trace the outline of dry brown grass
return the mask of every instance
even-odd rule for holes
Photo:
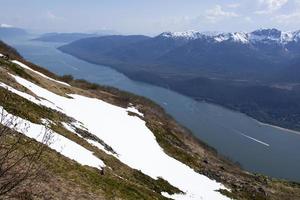
[[[37,80],[39,85],[57,94],[67,96],[65,94],[74,93],[100,99],[109,103],[122,107],[126,107],[130,104],[134,105],[140,112],[144,113],[144,118],[149,129],[151,129],[160,145],[166,153],[191,167],[196,171],[220,182],[232,189],[232,193],[226,194],[239,199],[272,199],[276,200],[287,199],[300,199],[300,185],[287,182],[249,173],[243,170],[237,165],[222,157],[213,149],[193,136],[190,131],[180,125],[173,119],[165,113],[163,109],[148,99],[125,92],[113,88],[100,86],[81,80],[67,79],[73,87],[67,87],[31,73],[30,75]],[[139,190],[145,192],[145,194],[150,194],[149,187],[151,188],[151,184],[159,184],[154,182],[125,165],[113,157],[106,154],[102,151],[90,145],[81,138],[75,136],[71,133],[61,127],[57,127],[59,133],[75,141],[90,150],[94,151],[96,155],[104,161],[112,170],[108,170],[108,175],[109,179],[104,179],[97,177],[93,177],[98,181],[105,183],[115,184],[120,185],[115,177],[120,176],[125,177],[126,187],[138,186]],[[66,188],[71,184],[79,185],[77,190],[81,191],[83,186],[78,182],[79,173],[81,170],[73,172],[73,176],[69,174],[62,175],[65,171],[59,171],[54,170],[56,174],[61,175],[53,178],[49,183],[44,183],[46,189],[47,185],[55,191],[58,190],[53,184],[54,180],[60,180],[57,185],[62,184],[62,191],[56,193],[63,196],[69,193],[71,200],[73,193]],[[84,191],[88,188],[94,192],[99,190],[100,193],[112,195],[110,190],[108,191],[103,188],[97,190],[93,184],[84,183],[85,187]],[[18,87],[14,81],[8,78],[7,82]],[[30,65],[36,67],[33,69],[43,72],[36,65]],[[55,78],[56,76],[47,72],[46,75]],[[150,185],[145,182],[151,181]],[[77,177],[73,179],[69,177]],[[116,182],[109,182],[112,180]]]

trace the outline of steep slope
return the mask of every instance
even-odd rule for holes
[[[121,61],[124,62],[130,62],[130,64],[132,64],[131,62],[133,57],[135,58],[134,62],[140,64],[147,64],[147,62],[153,63],[154,64],[155,63],[155,59],[164,55],[170,51],[175,48],[183,45],[189,42],[190,39],[185,37],[178,37],[175,39],[166,36],[166,34],[161,34],[159,36],[145,40],[140,41],[128,46],[128,44],[125,48],[115,47],[113,48],[105,54],[105,55],[109,57],[116,58]]]
[[[290,65],[283,69],[279,71],[273,76],[274,82],[284,82],[284,83],[288,82],[295,83],[295,84],[300,83],[300,75],[299,77],[300,71],[300,60],[296,60],[292,62],[291,61]]]
[[[65,83],[40,68],[29,63],[25,63],[20,57],[10,61],[0,57],[1,65],[0,77],[1,83],[0,88],[1,92],[0,104],[7,116],[13,115],[31,125],[30,129],[23,134],[39,141],[38,134],[41,128],[49,127],[54,137],[54,143],[50,145],[50,149],[45,158],[46,166],[49,173],[53,173],[55,178],[61,177],[67,185],[72,182],[82,191],[82,183],[92,194],[87,196],[82,199],[94,199],[93,196],[98,195],[104,199],[167,199],[166,197],[177,199],[228,199],[224,194],[239,199],[268,199],[299,198],[299,185],[270,179],[266,177],[254,175],[244,172],[236,166],[218,156],[214,151],[191,136],[188,131],[179,126],[174,120],[164,114],[163,110],[148,100],[110,88],[102,87],[79,80],[68,79],[70,83]],[[59,154],[66,156],[58,159],[63,162],[52,162],[48,159]],[[98,173],[105,168],[104,176]],[[11,127],[18,131],[23,127]],[[80,164],[74,166],[74,161]]]
[[[299,31],[289,32],[285,32],[274,29],[262,29],[247,33],[242,32],[228,33],[223,33],[210,35],[198,33],[198,35],[193,37],[184,37],[191,40],[189,43],[173,50],[167,54],[159,58],[162,64],[169,64],[173,66],[181,67],[181,72],[187,69],[196,72],[202,72],[203,75],[227,77],[238,79],[242,78],[249,80],[257,79],[266,81],[278,71],[283,69],[296,59],[296,60],[300,58],[299,49],[300,45],[299,40]],[[179,33],[173,33],[172,39],[176,40]]]
[[[22,58],[20,54],[13,48],[9,46],[0,40],[0,52],[4,52],[7,55],[12,58]]]
[[[50,84],[58,86],[70,92],[73,90],[70,85],[57,81],[38,72],[18,61],[6,61],[4,59],[2,63],[14,68],[15,75],[8,71],[5,75],[15,81],[3,83],[0,86],[15,95],[44,108],[48,108],[53,112],[58,112],[75,121],[58,122],[51,119],[37,119],[32,122],[28,119],[24,119],[20,116],[17,120],[22,120],[30,126],[25,135],[40,141],[39,134],[41,129],[48,125],[52,127],[53,143],[49,147],[57,151],[61,154],[80,163],[81,164],[100,169],[106,167],[106,162],[93,155],[89,149],[92,147],[116,158],[134,169],[138,169],[150,176],[149,179],[155,181],[155,179],[162,180],[163,177],[171,180],[172,184],[180,186],[187,195],[179,194],[176,195],[176,199],[191,199],[187,196],[196,196],[193,198],[204,198],[227,199],[219,193],[214,191],[220,189],[225,189],[225,187],[217,183],[202,175],[196,173],[190,168],[165,154],[158,145],[153,134],[145,125],[142,114],[132,107],[123,108],[106,103],[93,97],[88,97],[77,94],[55,94],[51,86],[50,91],[35,84],[44,81],[44,86]],[[82,134],[79,138],[91,147],[87,148],[82,146],[73,141],[64,134],[62,135],[62,128],[75,136],[81,132],[77,130],[83,129],[94,137],[94,141],[90,139],[84,139]],[[3,111],[8,118],[17,112],[10,110],[11,107],[6,104]],[[27,88],[26,92],[18,90],[8,84]],[[205,187],[201,190],[195,188],[201,181]],[[189,186],[181,180],[185,179],[192,181]],[[18,131],[22,130],[23,127],[11,127]],[[31,77],[31,82],[20,76],[27,77]],[[172,166],[174,171],[170,171],[168,166]],[[162,190],[163,194],[168,195],[164,192],[172,193]],[[177,175],[182,173],[182,178]],[[128,112],[133,113],[128,116]],[[85,111],[82,112],[83,107]],[[12,114],[9,112],[16,112]]]
[[[158,59],[160,63],[168,65],[175,66],[178,72],[186,73],[187,72],[200,73],[206,76],[211,77],[234,78],[249,78],[255,75],[254,78],[259,77],[258,74],[264,75],[265,73],[270,71],[270,64],[269,60],[266,60],[257,49],[251,47],[247,44],[228,41],[216,42],[212,40],[202,39],[198,39],[181,47],[175,49],[169,52]],[[273,66],[274,68],[278,66]]]

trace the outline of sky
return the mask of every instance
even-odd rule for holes
[[[260,28],[277,28],[283,30],[296,30],[300,29],[300,0],[211,0],[0,0],[0,24],[13,25],[11,26],[20,27],[37,32],[92,32],[104,30],[111,30],[123,34],[136,34],[155,35],[165,31],[184,31],[188,30],[207,31],[251,31]]]

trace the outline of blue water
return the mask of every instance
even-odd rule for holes
[[[108,85],[150,98],[160,105],[181,124],[190,129],[196,137],[218,150],[219,153],[242,165],[242,167],[249,171],[300,182],[300,135],[268,126],[263,125],[241,113],[235,112],[219,106],[203,102],[198,102],[190,98],[169,90],[151,85],[131,80],[122,74],[106,66],[91,64],[58,51],[56,47],[62,44],[56,44],[28,41],[15,41],[10,44],[15,47],[26,59],[42,66],[60,75],[67,74],[71,74],[77,78],[81,78],[104,85]]]

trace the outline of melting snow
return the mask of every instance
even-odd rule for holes
[[[74,129],[75,128],[71,126],[71,125],[64,122],[62,122],[63,127],[67,130],[78,135],[80,137],[82,136],[78,134],[77,134]]]
[[[65,128],[69,131],[75,134],[81,138],[85,139],[86,141],[99,149],[107,153],[107,154],[114,155],[114,154],[109,151],[107,151],[103,145],[96,141],[90,139],[86,139],[81,136],[81,135],[76,132],[74,126],[78,128],[80,128],[76,126],[75,126],[73,122],[72,125],[68,124],[64,122],[62,122],[62,124],[64,127]],[[89,130],[83,129],[87,131]],[[80,127],[81,128],[82,130],[82,127]]]
[[[133,168],[141,170],[144,173],[154,178],[162,177],[174,186],[186,193],[173,195],[171,197],[177,199],[196,199],[229,199],[215,190],[226,189],[223,185],[203,175],[197,173],[189,167],[164,153],[163,149],[158,144],[153,133],[147,127],[144,121],[138,117],[128,115],[127,110],[133,110],[131,107],[126,109],[109,104],[101,100],[87,97],[75,94],[70,94],[72,99],[57,95],[26,80],[20,77],[12,75],[18,83],[29,89],[38,96],[53,102],[56,106],[51,108],[57,109],[57,107],[62,108],[61,112],[81,122],[90,132],[104,141],[114,149],[119,155],[116,157],[126,164]],[[71,146],[67,146],[70,152],[74,152]],[[93,157],[91,155],[84,157],[88,160]],[[44,101],[40,101],[39,104],[44,104]],[[77,150],[75,155],[80,154]],[[27,100],[33,100],[31,97]],[[82,151],[86,151],[83,147]],[[49,107],[49,104],[44,105]]]
[[[16,60],[13,60],[12,62],[20,66],[21,67],[31,71],[47,79],[55,82],[58,83],[62,84],[66,86],[70,86],[70,85],[64,82],[58,81],[47,76],[39,72],[32,69],[26,65]]]
[[[83,165],[94,167],[100,169],[105,166],[102,160],[93,155],[94,154],[76,143],[66,138],[55,132],[50,130],[51,137],[49,145],[50,148],[69,158],[74,160]],[[43,141],[44,135],[46,128],[44,125],[36,124],[29,121],[16,116],[10,114],[0,106],[0,110],[2,110],[4,118],[5,119],[1,120],[2,124],[24,134],[29,137],[41,142]],[[17,125],[17,126],[12,125],[11,126],[9,122],[13,117]]]
[[[138,111],[139,110],[134,107],[129,107],[128,106],[127,111],[132,112],[142,117],[144,117],[144,114]]]
[[[59,108],[53,103],[49,101],[44,99],[40,99],[40,100],[28,94],[15,89],[12,87],[0,82],[0,87],[2,87],[22,97],[34,103],[39,105],[43,105],[52,109],[58,110],[61,111],[61,108]],[[12,76],[16,78],[15,76],[10,74]]]

